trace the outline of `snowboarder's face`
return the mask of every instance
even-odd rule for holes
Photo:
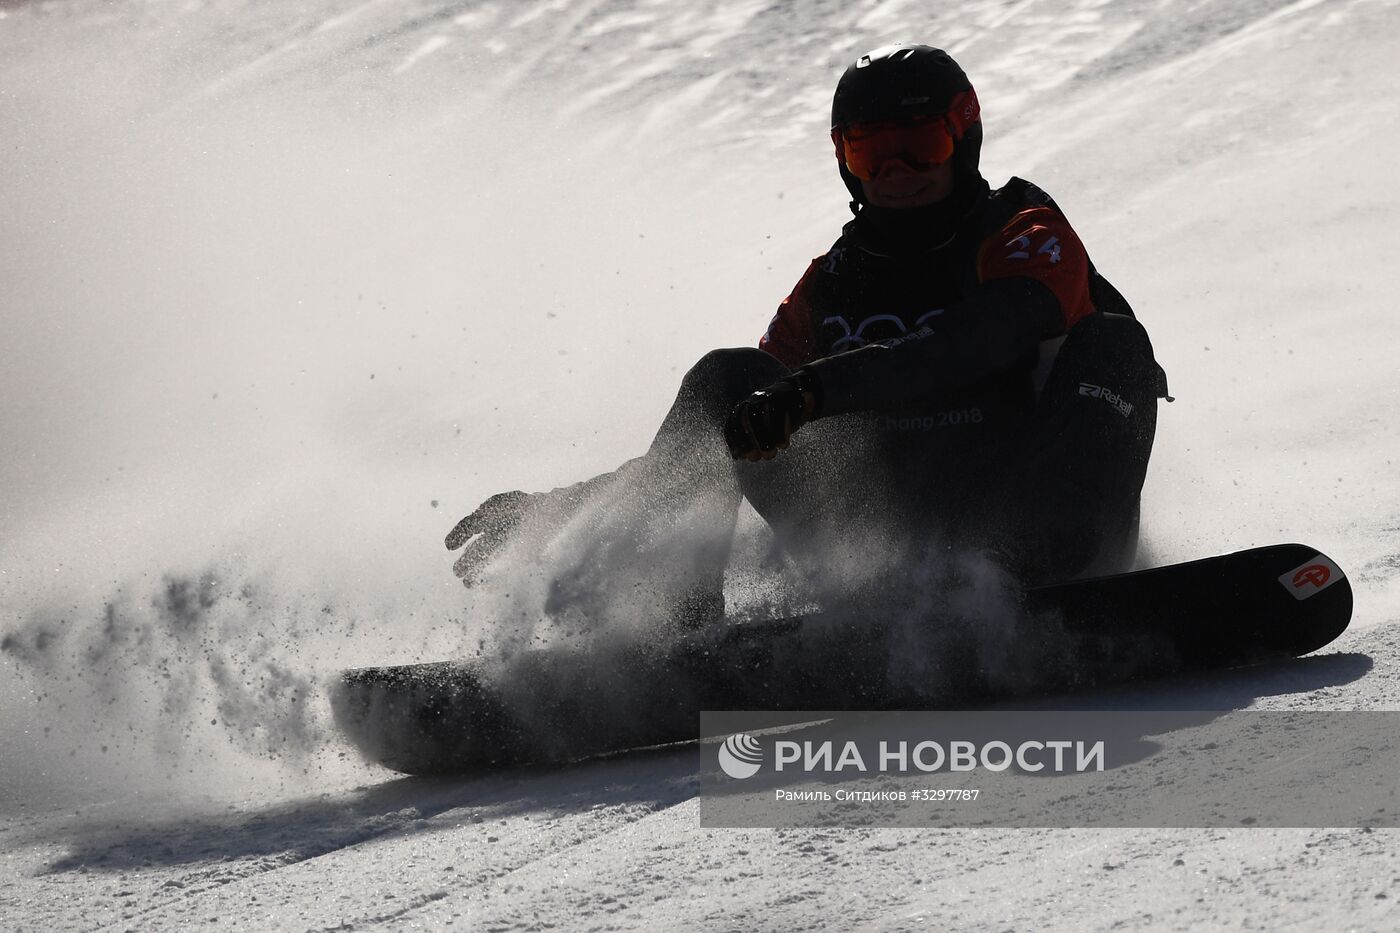
[[[900,159],[883,162],[874,178],[860,181],[866,202],[872,206],[884,208],[911,208],[929,205],[943,200],[952,192],[954,177],[952,160],[928,166],[913,167]]]

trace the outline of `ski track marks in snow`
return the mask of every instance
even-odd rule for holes
[[[517,872],[550,873],[542,866],[579,846],[608,851],[596,838],[694,797],[694,749],[661,749],[596,761],[556,772],[508,774],[470,782],[406,778],[348,793],[245,812],[240,810],[149,820],[139,815],[103,819],[90,813],[76,815],[58,836],[71,835],[70,852],[35,870],[33,880],[59,891],[76,878],[116,878],[91,885],[100,901],[76,907],[85,919],[101,914],[99,928],[174,929],[223,917],[253,928],[338,928],[381,925],[447,897],[447,890],[512,889]],[[365,859],[387,869],[392,883],[376,873],[365,886],[345,885],[344,879],[363,872]],[[76,915],[62,911],[60,898],[45,924],[81,925]],[[35,840],[55,835],[49,826]],[[40,855],[49,847],[38,845],[30,851]]]
[[[1385,831],[1254,831],[1273,841],[1266,864],[1240,862],[1222,842],[1228,831],[1055,831],[700,830],[694,794],[694,747],[622,754],[550,772],[520,771],[471,780],[401,779],[309,801],[175,817],[75,815],[62,832],[34,823],[32,841],[7,839],[6,850],[45,862],[15,883],[9,899],[74,890],[26,912],[37,928],[162,930],[220,921],[247,929],[372,929],[410,923],[437,928],[452,920],[474,929],[667,928],[681,915],[704,927],[763,929],[767,917],[783,916],[785,929],[824,929],[839,915],[847,928],[910,929],[938,920],[971,929],[1005,929],[1035,915],[1037,900],[1063,891],[1047,929],[1093,929],[1106,896],[1132,900],[1146,890],[1157,905],[1132,909],[1132,922],[1188,926],[1196,896],[1228,895],[1243,912],[1281,909],[1300,921],[1322,917],[1343,902],[1355,917],[1378,916],[1400,871]],[[1228,672],[1085,696],[1084,702],[1118,708],[1346,707],[1383,708],[1396,687],[1389,677],[1366,677],[1374,662],[1393,670],[1400,634],[1388,625],[1347,636],[1337,652],[1246,671]],[[1329,866],[1327,855],[1365,857],[1361,871],[1310,885],[1307,896],[1293,897],[1267,873],[1297,865]],[[67,854],[46,854],[67,835]]]

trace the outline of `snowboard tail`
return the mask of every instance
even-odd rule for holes
[[[908,709],[1129,681],[1187,671],[1233,667],[1310,653],[1341,635],[1352,617],[1352,592],[1346,576],[1331,559],[1304,545],[1284,544],[1124,574],[1032,588],[991,616],[871,619],[825,614],[723,625],[685,635],[661,647],[603,640],[584,646],[534,649],[500,661],[451,661],[346,671],[331,691],[336,723],[368,759],[408,774],[469,773],[530,764],[558,763],[607,752],[698,738],[699,710]]]

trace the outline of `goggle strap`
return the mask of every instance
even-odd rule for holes
[[[970,88],[955,97],[950,103],[948,110],[942,115],[955,140],[961,140],[971,126],[980,121],[980,104],[974,88]],[[831,138],[839,156],[843,155],[844,142],[842,136],[844,126],[831,129]]]
[[[959,140],[963,139],[968,129],[974,124],[980,121],[980,105],[974,89],[970,88],[953,99],[945,116],[955,139]]]

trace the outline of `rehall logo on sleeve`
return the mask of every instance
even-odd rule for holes
[[[1112,389],[1087,383],[1080,383],[1078,395],[1101,399],[1107,402],[1120,414],[1126,418],[1130,416],[1133,409],[1133,405]]]

